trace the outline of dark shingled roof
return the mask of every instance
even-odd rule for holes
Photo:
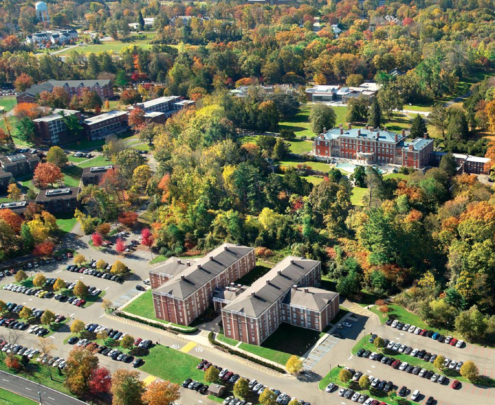
[[[248,316],[258,317],[278,300],[284,296],[287,292],[315,267],[320,263],[317,261],[303,258],[299,258],[288,256],[257,281],[237,298],[231,303],[224,307],[223,311],[241,312]]]
[[[304,287],[296,289],[294,287],[284,300],[284,304],[299,306],[311,310],[320,312],[322,310],[335,298],[339,296],[339,294],[334,292],[312,287]]]
[[[224,244],[211,252],[206,256],[194,262],[191,262],[191,266],[186,266],[184,270],[180,272],[180,277],[173,278],[155,290],[158,293],[164,293],[180,299],[185,299],[201,287],[209,282],[222,272],[227,268],[251,252],[253,248],[231,244]]]
[[[51,91],[55,87],[64,87],[66,84],[70,87],[77,87],[81,85],[84,87],[92,87],[97,84],[102,87],[110,84],[110,80],[108,79],[96,80],[50,80],[46,82],[40,84],[34,85],[27,89],[24,93],[34,96],[39,94],[44,91]]]

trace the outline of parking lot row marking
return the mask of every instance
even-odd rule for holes
[[[110,287],[106,287],[105,290],[108,290],[109,288]]]
[[[157,377],[150,375],[143,380],[143,381],[146,386],[150,385],[151,383],[157,379]]]

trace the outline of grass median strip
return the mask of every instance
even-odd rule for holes
[[[0,388],[0,405],[37,405],[38,403],[31,400],[25,397],[6,390]]]

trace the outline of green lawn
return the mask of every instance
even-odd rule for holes
[[[71,162],[77,164],[86,160],[88,160],[88,158],[84,157],[76,157],[73,155],[69,155],[68,158],[69,162]]]
[[[82,163],[78,165],[78,167],[83,168],[91,167],[96,166],[103,166],[111,164],[111,161],[106,158],[107,157],[102,156],[98,156],[89,160],[87,160]]]
[[[132,146],[132,148],[137,150],[149,152],[151,149],[149,145],[147,144],[140,144]]]
[[[295,131],[296,136],[301,137],[305,136],[308,138],[315,136],[315,135],[310,129],[309,115],[310,113],[311,105],[305,105],[301,107],[300,111],[294,118],[287,121],[280,122],[279,129],[291,129]],[[337,124],[346,123],[347,107],[342,106],[340,107],[332,107],[337,115],[336,122]]]
[[[374,398],[392,405],[396,405],[398,403],[389,397],[385,392],[372,389],[373,391],[361,389],[358,384],[353,382],[343,383],[339,378],[339,374],[343,367],[334,367],[319,383],[319,389],[324,390],[331,381],[340,387],[347,387],[359,392],[359,393],[367,395]],[[411,404],[411,402],[407,401],[402,404]],[[336,390],[335,392],[331,395],[336,395]]]
[[[1,97],[0,100],[0,107],[4,107],[5,108],[4,112],[8,112],[12,110],[17,104],[16,96],[7,96],[5,97]]]
[[[80,167],[71,165],[66,165],[62,170],[62,171],[64,175],[64,183],[66,186],[73,187],[78,187],[79,185],[82,174],[82,170]]]
[[[149,355],[143,357],[145,364],[139,368],[145,372],[164,380],[170,381],[174,383],[180,384],[188,378],[205,383],[204,377],[206,373],[196,368],[199,362],[197,358],[185,353],[161,345],[157,345],[151,349]]]
[[[363,199],[367,194],[369,192],[368,188],[365,188],[355,187],[352,189],[351,202],[354,206],[364,206],[364,202]]]
[[[217,340],[224,343],[228,344],[232,346],[235,346],[240,342],[233,339],[229,338],[224,335],[219,333],[217,336]]]
[[[307,177],[302,177],[304,178],[309,182],[313,184],[313,185],[317,185],[321,183],[324,179],[323,177],[313,176],[305,176]]]
[[[284,160],[286,161],[281,161],[277,163],[281,166],[297,167],[299,165],[304,165],[308,166],[312,169],[318,171],[326,173],[328,173],[331,167],[329,164],[321,162],[306,161]]]
[[[55,216],[57,218],[56,222],[58,226],[61,231],[67,233],[71,231],[75,225],[77,221],[78,220],[72,216],[74,215],[70,214],[59,214]]]
[[[31,400],[22,396],[18,395],[6,390],[0,388],[0,405],[37,405],[38,403]]]
[[[88,44],[68,49],[64,51],[59,53],[59,55],[66,55],[71,52],[75,51],[81,54],[90,53],[97,53],[109,51],[113,53],[120,53],[122,48],[135,45],[148,50],[152,46],[149,42],[151,38],[142,39],[131,41],[126,42],[118,41],[106,41],[99,44]]]
[[[290,152],[296,154],[306,154],[311,152],[312,150],[312,141],[300,140],[293,140],[287,142],[290,144],[289,149]]]
[[[389,179],[387,178],[394,179],[398,179],[405,180],[409,178],[409,175],[400,173],[391,173],[383,176],[383,178]]]

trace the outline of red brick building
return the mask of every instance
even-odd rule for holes
[[[490,160],[489,158],[473,156],[465,154],[452,153],[458,167],[458,173],[460,174],[464,173],[471,174],[489,174],[489,170],[487,170],[486,165]],[[440,162],[442,157],[448,153],[444,152],[440,152],[436,151],[438,152],[433,152],[431,159],[431,164],[437,166],[438,166]]]
[[[125,111],[114,110],[109,112],[91,117],[84,120],[83,125],[87,137],[91,140],[101,140],[112,134],[118,134],[127,131],[129,127],[128,124],[128,113]]]
[[[223,300],[222,319],[225,336],[237,340],[251,344],[260,345],[284,322],[299,327],[321,331],[332,321],[339,309],[339,294],[313,287],[319,285],[321,277],[321,262],[303,258],[287,257],[251,286],[233,297],[232,301]]]
[[[394,164],[419,169],[428,165],[433,152],[434,142],[426,136],[422,138],[417,138],[411,141],[407,141],[405,131],[399,134],[380,129],[367,128],[353,129],[351,124],[346,131],[342,126],[338,127],[317,136],[313,142],[313,153],[320,157],[336,157],[352,159],[364,164]]]
[[[87,88],[96,92],[104,100],[114,96],[112,82],[107,79],[99,79],[97,80],[68,80],[64,81],[60,80],[50,80],[40,84],[34,85],[17,96],[17,103],[31,103],[35,102],[39,94],[44,91],[52,92],[54,87],[61,87],[68,93],[70,97],[76,95],[80,97],[84,89]]]
[[[36,136],[41,143],[47,145],[56,145],[78,141],[82,138],[82,130],[80,134],[70,133],[64,121],[64,116],[76,116],[81,123],[81,114],[78,110],[55,109],[50,115],[33,120],[36,128]]]
[[[150,279],[153,292],[153,300],[156,318],[183,325],[188,325],[211,305],[215,289],[220,289],[226,287],[252,270],[256,264],[253,248],[231,244],[223,244],[201,259],[197,260],[185,260],[174,258],[170,259],[162,265],[150,272]]]

